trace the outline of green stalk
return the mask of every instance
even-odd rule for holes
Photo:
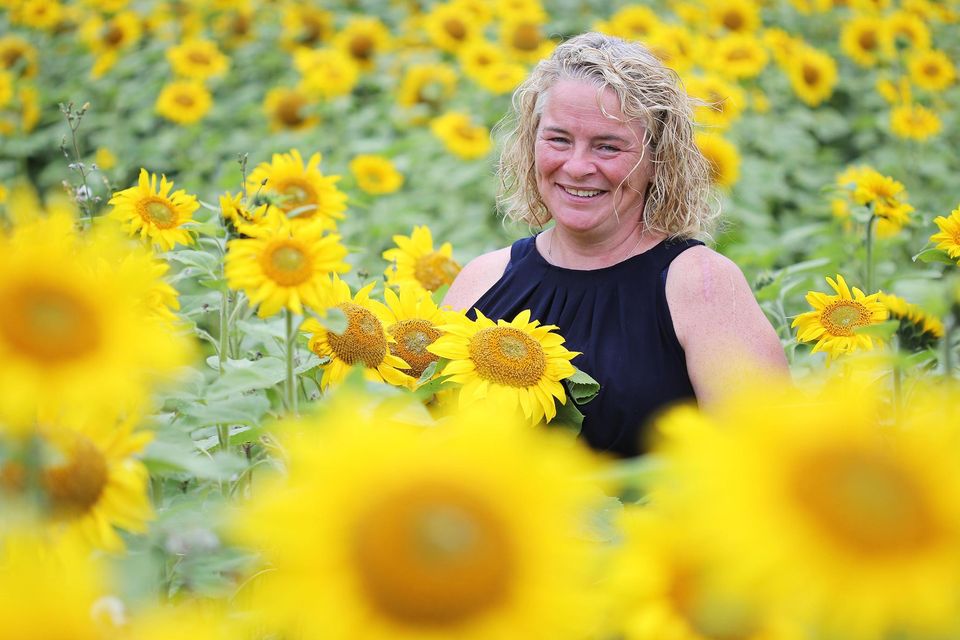
[[[951,314],[945,320],[945,324],[943,340],[943,354],[944,376],[948,379],[952,378],[952,360],[951,345],[952,331],[955,323]]]
[[[288,309],[285,310],[286,330],[286,383],[285,387],[286,397],[286,406],[288,413],[296,415],[298,411],[297,405],[296,382],[294,372],[294,358],[296,346],[296,335],[294,330],[293,313]]]
[[[869,295],[874,292],[874,281],[873,248],[873,227],[876,216],[871,213],[871,217],[868,221],[866,228],[866,237],[865,241],[866,245],[866,294]]]
[[[228,311],[229,299],[227,291],[221,292],[221,301],[219,319],[219,345],[218,354],[219,372],[222,376],[225,372],[225,365],[227,354],[229,333],[228,322],[229,316]]]

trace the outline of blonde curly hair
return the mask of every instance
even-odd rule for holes
[[[548,90],[560,80],[584,81],[597,85],[598,93],[608,88],[615,92],[626,120],[640,122],[645,130],[644,137],[652,156],[654,175],[645,200],[643,220],[646,229],[679,238],[708,237],[719,215],[719,200],[712,187],[708,162],[694,142],[693,106],[695,102],[684,90],[676,73],[666,67],[643,45],[598,33],[585,33],[570,39],[558,46],[549,58],[541,61],[513,94],[512,109],[495,128],[502,141],[502,151],[497,169],[500,184],[496,201],[505,217],[539,227],[552,219],[537,188],[534,148],[539,124]]]

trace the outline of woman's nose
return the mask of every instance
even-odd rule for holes
[[[570,152],[564,163],[564,170],[572,177],[578,178],[590,175],[596,172],[596,167],[590,155],[589,149],[573,147]]]

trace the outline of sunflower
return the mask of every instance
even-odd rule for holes
[[[94,157],[94,163],[99,171],[109,170],[115,167],[117,163],[117,159],[114,153],[109,148],[103,147],[98,147],[95,152]]]
[[[424,105],[432,109],[439,108],[442,103],[454,95],[458,79],[455,70],[447,64],[438,63],[434,64],[426,63],[412,65],[407,69],[398,88],[396,100],[399,106],[409,108]]]
[[[816,341],[812,352],[825,351],[830,359],[860,349],[871,350],[875,345],[875,339],[868,335],[856,332],[856,329],[885,321],[889,315],[886,307],[880,302],[878,292],[867,296],[859,289],[855,287],[851,291],[843,277],[838,274],[836,281],[828,277],[825,279],[837,294],[830,295],[814,291],[807,292],[806,300],[813,307],[813,311],[802,313],[795,318],[791,326],[798,328],[797,340],[801,342]]]
[[[388,28],[376,17],[352,17],[343,30],[334,37],[334,45],[349,55],[361,70],[367,71],[373,69],[376,56],[390,48],[391,44],[391,38]]]
[[[216,40],[224,45],[225,49],[236,49],[247,43],[255,41],[257,37],[256,29],[257,25],[256,14],[252,7],[234,6],[217,16],[213,22],[213,30]]]
[[[951,212],[949,217],[938,216],[933,220],[939,229],[939,232],[934,234],[930,237],[930,241],[937,243],[936,248],[947,253],[949,257],[955,260],[960,264],[960,206]]]
[[[165,55],[175,73],[180,76],[195,80],[202,81],[224,75],[228,70],[230,63],[230,59],[220,51],[213,41],[197,39],[187,41],[167,49]]]
[[[66,17],[67,12],[65,6],[55,0],[23,0],[18,3],[14,3],[10,8],[14,9],[11,13],[12,22],[21,24],[38,29],[53,32],[58,29]]]
[[[350,95],[359,80],[360,69],[356,62],[344,52],[333,48],[323,48],[311,50],[298,50],[294,55],[294,65],[302,75],[300,91],[309,94],[316,94],[327,99]]]
[[[843,23],[840,38],[841,50],[857,64],[863,67],[875,67],[881,59],[887,59],[891,57],[893,52],[892,42],[886,24],[882,18],[869,15],[860,15],[852,18]]]
[[[140,262],[119,259],[129,251],[129,241],[120,237],[115,225],[100,225],[96,233],[80,236],[74,231],[72,219],[53,214],[16,227],[9,236],[0,237],[0,299],[4,300],[0,317],[0,417],[0,423],[16,424],[33,423],[38,411],[55,418],[65,411],[78,419],[110,409],[119,412],[143,404],[153,387],[187,362],[191,346],[180,332],[171,331],[170,323],[148,310],[145,300],[157,288],[156,270],[143,268]]]
[[[905,104],[892,108],[890,120],[891,133],[901,138],[925,141],[941,132],[943,126],[941,121],[935,112],[917,104]]]
[[[193,124],[201,120],[209,111],[213,103],[212,95],[201,82],[191,80],[180,80],[170,82],[163,87],[157,99],[155,106],[157,113],[170,121],[185,125]]]
[[[444,242],[439,249],[434,250],[432,235],[428,226],[415,226],[410,236],[394,235],[393,240],[397,246],[383,252],[382,257],[392,263],[384,272],[388,285],[412,284],[420,287],[429,292],[433,292],[444,286],[451,284],[462,268],[452,257],[452,245]]]
[[[695,107],[695,117],[697,122],[721,131],[728,129],[732,123],[738,120],[746,103],[746,97],[744,91],[735,83],[728,82],[716,75],[694,76],[685,79],[684,85],[689,95],[703,102]]]
[[[360,189],[369,194],[379,195],[392,193],[398,190],[404,183],[404,176],[396,168],[390,160],[382,156],[377,155],[361,154],[351,160],[349,167]]]
[[[409,369],[408,364],[391,353],[390,345],[394,340],[386,330],[385,325],[392,323],[391,314],[385,305],[368,297],[375,283],[365,286],[352,296],[348,285],[334,275],[329,298],[329,306],[338,308],[347,318],[347,327],[340,333],[330,331],[314,318],[309,318],[300,330],[310,333],[309,347],[316,355],[329,360],[323,367],[321,388],[325,389],[344,380],[354,365],[363,365],[366,379],[385,382],[404,387],[407,378],[399,369]]]
[[[255,224],[238,223],[239,230],[248,237],[230,240],[225,261],[225,274],[228,286],[245,292],[252,305],[259,305],[258,312],[259,317],[270,317],[285,308],[298,315],[304,314],[304,305],[318,312],[328,307],[329,274],[347,272],[350,268],[343,260],[348,251],[340,243],[340,236],[333,234],[325,234],[321,224],[293,224],[291,220],[275,209],[271,209]]]
[[[607,28],[611,35],[617,36],[626,40],[646,40],[661,25],[661,21],[655,12],[648,7],[639,5],[630,5],[619,10],[612,15],[607,23]]]
[[[556,46],[555,42],[544,36],[542,24],[539,20],[517,18],[502,21],[499,30],[499,38],[502,46],[509,56],[520,62],[535,63],[547,57],[552,53]]]
[[[956,71],[952,61],[945,52],[938,50],[928,50],[912,53],[907,60],[907,65],[911,81],[919,87],[932,91],[941,91],[949,87],[956,80]]]
[[[736,79],[752,78],[760,74],[768,63],[769,55],[758,38],[750,34],[733,33],[719,38],[709,47],[704,47],[704,56],[710,56],[700,61],[703,65],[724,76]]]
[[[309,421],[282,424],[278,430],[289,453],[288,477],[274,480],[234,517],[232,527],[238,541],[264,551],[271,568],[250,591],[254,606],[281,635],[292,627],[303,640],[365,638],[369,640],[486,640],[492,638],[537,637],[567,640],[586,637],[598,618],[598,600],[590,569],[594,549],[577,528],[595,503],[598,490],[587,478],[599,465],[562,433],[518,428],[518,424],[473,413],[461,415],[427,430],[400,423],[392,415],[374,416],[363,410],[364,398],[335,396],[327,411]]]
[[[511,93],[526,78],[528,71],[522,64],[516,63],[504,62],[492,64],[477,73],[472,79],[481,87],[493,94],[500,95]]]
[[[181,640],[231,640],[254,637],[234,616],[229,615],[223,606],[199,599],[189,599],[185,598],[174,603],[162,605],[154,605],[146,609],[141,609],[132,614],[123,626],[124,632],[123,637],[139,640],[167,640],[173,636]]]
[[[548,16],[540,0],[496,0],[495,7],[495,12],[501,20],[522,19],[536,21],[540,23],[544,23],[548,20]]]
[[[133,47],[141,39],[143,32],[142,22],[139,16],[133,11],[126,10],[119,12],[107,20],[94,13],[80,26],[80,36],[92,53],[98,56],[114,54]]]
[[[269,90],[265,96],[263,108],[268,119],[272,131],[301,131],[315,126],[319,121],[318,117],[310,114],[312,103],[303,89],[276,87]]]
[[[886,209],[893,210],[900,209],[906,196],[904,185],[891,177],[883,175],[870,167],[863,167],[853,168],[848,179],[854,180],[853,200],[861,205],[870,206],[876,211]]]
[[[665,24],[655,30],[645,42],[647,46],[656,57],[667,66],[678,73],[686,73],[694,64],[694,58],[697,42],[695,37],[688,28],[679,25]]]
[[[891,319],[899,320],[900,324],[897,332],[900,348],[912,351],[918,351],[934,347],[939,339],[944,336],[944,327],[941,321],[928,313],[918,306],[907,301],[897,296],[880,292],[879,301],[887,307]]]
[[[424,19],[424,27],[434,46],[443,51],[455,54],[468,43],[481,37],[482,25],[474,21],[473,14],[464,7],[451,2],[436,4]]]
[[[0,108],[6,107],[12,100],[14,96],[14,80],[13,75],[3,70],[0,70]]]
[[[438,360],[438,356],[428,351],[427,347],[443,334],[438,326],[446,324],[446,314],[439,309],[429,294],[419,287],[408,283],[398,285],[398,294],[388,287],[384,291],[384,299],[392,316],[386,325],[387,332],[395,339],[390,345],[391,353],[409,364],[409,369],[402,371],[408,377],[407,386],[414,388],[417,381],[429,365]]]
[[[729,401],[707,420],[690,410],[682,420],[707,422],[694,438],[677,439],[665,454],[668,473],[661,484],[678,502],[687,533],[715,552],[717,560],[744,585],[744,595],[783,614],[794,616],[809,628],[811,637],[861,638],[954,636],[960,587],[955,569],[960,561],[960,470],[954,445],[959,435],[957,417],[943,397],[926,399],[923,392],[902,406],[896,424],[884,422],[886,401],[879,390],[870,391],[833,378],[822,397],[812,399],[797,392],[757,389]],[[904,585],[910,585],[911,599],[903,599]]]
[[[331,12],[306,4],[292,3],[283,7],[281,22],[281,42],[285,49],[292,51],[301,49],[310,50],[319,47],[330,39],[334,30],[334,17]]]
[[[462,159],[471,160],[485,157],[490,150],[492,145],[488,129],[481,125],[472,124],[470,116],[464,113],[450,111],[434,119],[431,123],[431,129],[435,136],[441,140],[447,150]]]
[[[458,52],[457,57],[465,75],[473,79],[493,65],[505,63],[507,59],[506,53],[497,45],[485,39],[479,38],[466,43]]]
[[[702,548],[683,538],[669,513],[651,508],[628,505],[618,517],[618,528],[624,539],[616,546],[610,559],[611,573],[609,585],[615,604],[611,637],[621,637],[625,640],[713,640],[723,638],[736,638],[744,640],[798,640],[803,636],[785,621],[773,618],[759,607],[723,585],[723,578]]]
[[[924,20],[912,13],[898,9],[886,17],[886,30],[893,46],[897,48],[902,42],[910,49],[917,51],[923,51],[929,49],[931,42],[930,30]]]
[[[798,51],[792,61],[788,63],[787,72],[792,88],[796,94],[803,102],[812,107],[816,107],[829,98],[832,94],[838,79],[838,74],[836,62],[829,54],[810,47],[804,46]]]
[[[176,244],[193,244],[193,238],[183,225],[192,221],[192,215],[199,207],[196,197],[179,190],[170,193],[174,183],[162,176],[158,187],[156,174],[151,174],[141,167],[137,186],[115,193],[109,202],[113,208],[110,213],[111,217],[121,222],[131,235],[139,234],[142,239],[148,239],[155,245],[166,251],[172,250]]]
[[[324,229],[335,229],[336,221],[344,218],[347,196],[335,186],[340,176],[324,176],[319,167],[322,157],[320,153],[314,153],[305,166],[298,149],[292,149],[288,154],[273,154],[270,163],[260,163],[247,179],[247,190],[274,201],[277,207],[299,222],[318,220]]]
[[[563,345],[564,339],[554,331],[555,325],[540,325],[539,321],[530,319],[530,312],[525,310],[510,322],[501,319],[495,323],[477,311],[477,321],[464,319],[439,327],[447,333],[427,348],[430,352],[451,360],[443,369],[450,382],[462,385],[459,391],[459,406],[488,402],[494,407],[513,412],[520,410],[527,421],[536,424],[544,420],[548,423],[556,415],[555,398],[565,405],[566,394],[560,381],[574,374],[575,369],[569,361],[580,353],[568,351]]]
[[[906,76],[902,76],[895,80],[885,76],[881,75],[877,80],[875,87],[877,91],[885,101],[892,105],[904,104],[912,101],[912,91],[910,83],[910,78]]]
[[[755,32],[760,24],[760,13],[759,6],[752,0],[722,0],[718,2],[712,2],[708,5],[707,22],[719,29],[727,32],[747,34]]]
[[[23,38],[17,35],[9,34],[0,37],[0,70],[5,70],[21,77],[28,78],[36,76],[38,67],[37,60],[38,54],[36,48]]]
[[[718,135],[700,132],[695,135],[695,141],[700,151],[708,162],[710,169],[711,181],[719,187],[730,188],[739,180],[740,166],[740,156],[735,144]]]
[[[777,64],[786,68],[792,59],[800,50],[806,46],[802,38],[793,36],[785,30],[778,28],[769,28],[764,30],[761,37],[764,44],[771,52]]]

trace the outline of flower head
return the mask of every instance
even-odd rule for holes
[[[806,300],[813,307],[813,311],[803,313],[796,317],[791,326],[798,328],[797,339],[801,342],[809,342],[816,341],[812,352],[825,351],[830,359],[860,349],[868,350],[874,348],[876,340],[870,336],[856,332],[856,329],[878,323],[888,318],[888,310],[879,299],[878,292],[867,296],[859,289],[855,287],[851,291],[843,277],[838,274],[836,280],[826,277],[827,282],[837,295],[829,295],[814,291],[808,292]]]
[[[183,189],[171,192],[174,183],[162,175],[158,186],[156,174],[151,174],[141,167],[137,186],[116,193],[108,203],[113,207],[110,216],[121,222],[126,230],[133,235],[138,233],[142,239],[148,239],[155,245],[166,251],[171,250],[177,244],[193,244],[193,239],[184,225],[192,221],[192,215],[199,207],[196,197],[188,194]]]

